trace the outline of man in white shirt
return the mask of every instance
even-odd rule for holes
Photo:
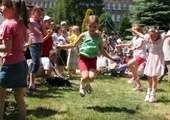
[[[54,79],[55,77],[55,75],[59,77],[61,77],[58,71],[55,66],[57,58],[58,57],[57,54],[56,50],[51,50],[49,54],[49,57],[41,57],[40,59],[41,63],[38,71],[36,75],[36,77],[50,78]],[[55,74],[54,76],[52,73],[53,71]]]

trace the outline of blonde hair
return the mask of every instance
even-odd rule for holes
[[[98,23],[99,23],[98,16],[94,15],[91,15],[87,18],[86,23],[86,24],[91,23],[95,23],[93,22]]]
[[[160,39],[161,35],[159,31],[159,26],[157,26],[151,25],[153,26],[149,26],[148,29],[148,34],[154,34],[152,33],[157,34],[157,40]]]
[[[71,27],[71,33],[75,33],[73,32],[77,30],[78,31],[79,31],[79,27],[75,25]]]
[[[56,50],[50,50],[49,52],[49,56],[52,57],[53,56],[57,56],[58,54]]]
[[[143,33],[143,31],[141,27],[137,24],[133,24],[132,28],[133,27],[135,27],[138,32]]]

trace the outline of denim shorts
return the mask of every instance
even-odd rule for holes
[[[12,65],[3,65],[1,70],[0,73],[0,87],[5,88],[22,88],[27,86],[26,81],[27,83],[27,80],[28,66],[26,62],[27,61],[23,61]]]

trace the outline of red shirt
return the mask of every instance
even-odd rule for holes
[[[49,52],[52,48],[53,40],[52,42],[52,37],[50,36],[49,38],[44,41],[42,48],[41,56],[48,56],[49,54]],[[45,35],[44,34],[44,36],[45,36]]]

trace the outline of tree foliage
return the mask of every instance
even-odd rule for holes
[[[169,29],[170,17],[170,2],[167,0],[134,0],[134,4],[135,3],[133,6],[132,15],[132,23],[137,23],[143,26],[156,25],[160,26],[160,29],[165,30]]]
[[[117,31],[115,27],[114,23],[111,18],[110,14],[106,13],[105,13],[101,14],[101,16],[99,18],[99,24],[100,22],[99,30],[102,31],[104,30],[104,32],[105,30],[108,35],[109,33],[110,35],[111,31],[115,31],[117,34]]]
[[[56,6],[50,9],[51,10],[47,10],[47,13],[49,13],[49,15],[52,15],[54,19],[55,23],[61,23],[59,22],[63,20],[67,21],[67,24],[70,25],[76,25],[81,26],[84,18],[85,17],[85,13],[87,9],[92,9],[94,13],[94,14],[99,16],[103,13],[103,9],[102,8],[104,7],[103,0],[56,0]],[[53,13],[51,12],[48,11],[53,11]]]
[[[85,16],[85,19],[84,17],[82,25],[81,29],[82,27],[82,31],[83,33],[86,29],[86,21],[89,16],[95,13],[93,11],[92,9],[87,9]]]
[[[132,26],[129,18],[129,17],[125,15],[121,20],[119,26],[118,31],[120,35],[124,37],[131,36],[132,36],[131,30],[130,32],[129,30],[131,27]]]

